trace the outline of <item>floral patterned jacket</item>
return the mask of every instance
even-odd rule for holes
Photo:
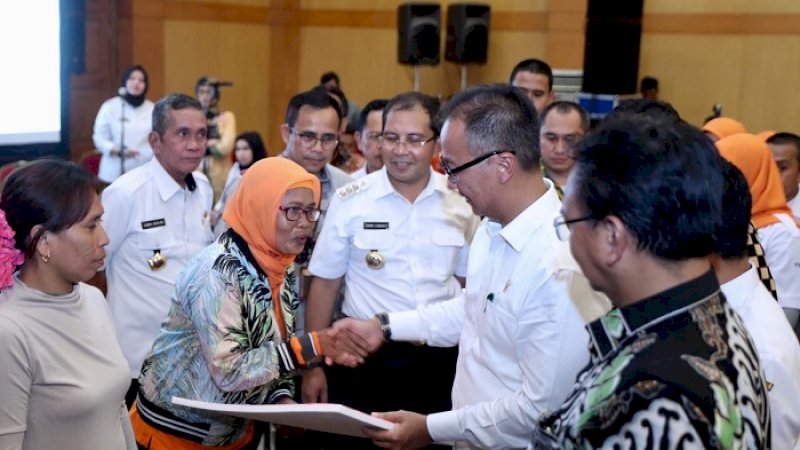
[[[169,315],[144,365],[140,379],[140,393],[151,403],[188,423],[209,424],[210,428],[203,444],[209,446],[227,445],[240,439],[249,425],[248,420],[224,415],[216,415],[171,404],[172,396],[210,402],[236,404],[255,404],[274,403],[284,397],[295,395],[292,374],[285,371],[280,364],[277,346],[281,343],[281,334],[275,321],[271,288],[266,273],[260,269],[243,239],[232,230],[228,230],[190,261],[177,281]],[[293,335],[298,304],[297,279],[292,265],[288,271],[280,292],[281,308],[289,336]]]

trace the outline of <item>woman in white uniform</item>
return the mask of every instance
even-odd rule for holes
[[[123,73],[118,95],[104,102],[100,107],[94,126],[93,139],[96,149],[102,153],[98,176],[103,182],[110,183],[120,176],[148,162],[152,157],[152,150],[148,142],[148,135],[152,128],[152,115],[154,104],[145,98],[148,86],[148,75],[142,66],[136,65],[129,68]]]

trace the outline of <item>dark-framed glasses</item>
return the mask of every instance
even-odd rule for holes
[[[308,131],[300,131],[290,126],[290,131],[298,137],[303,147],[308,148],[312,148],[319,140],[321,147],[327,150],[331,150],[337,146],[339,142],[338,135],[331,133],[326,133],[321,135]]]
[[[496,150],[477,157],[467,162],[456,167],[451,167],[449,161],[445,159],[441,159],[441,165],[446,174],[449,176],[452,181],[456,182],[456,175],[461,172],[486,160],[496,155],[506,153],[516,154],[516,152],[512,150]]]
[[[384,133],[381,137],[381,142],[383,147],[390,150],[394,149],[401,145],[407,148],[418,149],[435,140],[437,136],[433,136],[429,138],[425,138],[422,136],[412,134],[405,137],[403,141],[400,135],[393,133]]]
[[[562,215],[558,215],[554,220],[553,225],[555,229],[558,239],[562,241],[567,241],[570,236],[570,225],[581,222],[591,220],[596,220],[596,217],[593,215],[589,215],[584,217],[573,219],[567,219]]]
[[[287,220],[292,221],[298,221],[304,215],[309,222],[317,222],[320,218],[321,214],[321,210],[317,208],[306,208],[306,209],[298,207],[287,207],[279,206],[278,208],[283,211],[285,215]]]

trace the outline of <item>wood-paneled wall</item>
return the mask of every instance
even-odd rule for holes
[[[136,62],[144,65],[150,73],[150,97],[154,100],[168,92],[192,92],[196,79],[205,74],[236,83],[222,91],[221,107],[235,112],[239,130],[259,130],[265,137],[272,155],[283,150],[278,132],[290,95],[315,85],[322,71],[337,70],[347,95],[361,105],[375,97],[388,97],[413,87],[413,68],[397,64],[396,9],[401,0],[87,0],[97,25],[108,23],[117,35],[105,37],[109,44],[95,42],[96,56],[107,53],[97,64],[102,68],[74,78],[72,118],[73,158],[88,150],[86,139],[99,104],[113,92],[121,69]],[[748,1],[744,0],[646,0],[639,74],[659,77],[662,97],[673,104],[689,122],[700,124],[714,103],[722,103],[724,114],[741,119],[751,131],[770,129],[800,131],[800,104],[791,95],[796,73],[800,72],[800,4],[795,0]],[[483,0],[493,6],[488,64],[469,67],[469,83],[502,82],[516,62],[527,57],[543,58],[556,68],[581,69],[583,58],[583,30],[587,0]],[[447,96],[460,89],[460,67],[443,60],[440,66],[421,68],[421,91]],[[442,2],[443,22],[448,2]]]

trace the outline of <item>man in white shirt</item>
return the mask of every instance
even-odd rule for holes
[[[351,174],[352,179],[357,179],[379,170],[383,167],[383,162],[380,149],[380,139],[383,126],[383,111],[388,101],[383,99],[377,99],[370,102],[360,111],[357,127],[354,133],[354,137],[363,156],[366,161],[362,167]]]
[[[111,241],[106,248],[107,296],[121,347],[129,365],[133,382],[127,398],[129,406],[136,394],[141,366],[158,334],[162,322],[166,319],[176,279],[186,263],[213,240],[209,219],[213,196],[210,184],[204,175],[194,172],[203,157],[206,147],[207,121],[197,100],[180,93],[163,97],[155,106],[153,113],[153,130],[148,138],[155,156],[150,162],[123,175],[103,191],[102,200],[105,211],[102,221]]]
[[[330,326],[339,289],[346,280],[342,314],[358,319],[370,319],[381,312],[406,310],[450,299],[460,293],[463,286],[470,241],[479,221],[463,198],[447,186],[447,178],[431,169],[431,160],[438,147],[439,128],[436,118],[440,102],[435,98],[415,91],[395,96],[386,106],[381,150],[385,164],[382,169],[339,189],[331,204],[327,218],[309,266],[313,278],[306,310],[307,330],[320,330]],[[404,409],[433,413],[451,407],[450,396],[458,351],[452,344],[446,348],[402,342],[392,342],[385,345],[357,369],[333,367],[323,372],[322,367],[305,372],[303,382],[303,402],[334,401],[368,412]],[[355,439],[340,448],[374,448],[369,441]],[[383,386],[394,386],[388,392]],[[373,380],[383,380],[379,386]]]
[[[800,397],[800,346],[781,308],[761,282],[754,267],[750,265],[747,249],[747,235],[752,199],[746,180],[740,171],[732,164],[724,161],[726,184],[723,199],[723,218],[722,225],[717,232],[717,253],[712,258],[712,263],[724,294],[729,303],[741,317],[755,345],[758,356],[766,378],[771,420],[772,449],[796,449],[800,444],[800,411],[795,403]]]
[[[539,168],[538,124],[533,103],[518,89],[501,85],[476,87],[462,92],[448,102],[442,134],[442,164],[449,177],[450,186],[457,188],[478,215],[485,217],[474,236],[470,250],[465,293],[453,299],[403,312],[393,312],[365,322],[340,321],[341,325],[360,330],[375,345],[382,340],[423,340],[432,345],[460,344],[457,370],[452,392],[453,410],[427,415],[402,411],[379,415],[396,423],[392,431],[367,431],[376,444],[390,448],[419,448],[431,442],[455,442],[456,448],[524,448],[539,414],[559,405],[568,394],[578,372],[588,361],[588,335],[582,325],[604,313],[608,307],[590,303],[591,290],[562,243],[558,240],[552,225],[561,205],[552,183],[544,179]]]
[[[800,196],[797,195],[800,190],[800,136],[792,133],[784,132],[773,134],[767,141],[768,145],[780,172],[783,185],[788,205],[796,217],[800,219]]]
[[[556,101],[545,107],[540,116],[541,125],[540,140],[542,157],[543,175],[554,183],[560,198],[563,197],[563,189],[566,185],[568,177],[574,164],[574,153],[580,141],[589,130],[590,123],[588,113],[577,103],[566,101]]]

